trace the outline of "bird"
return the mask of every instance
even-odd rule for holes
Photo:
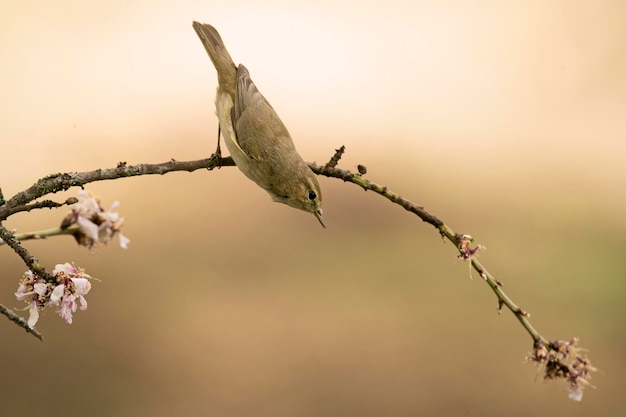
[[[228,52],[220,35],[213,26],[194,21],[193,26],[212,62],[217,72],[218,84],[215,102],[220,130],[230,154],[240,171],[268,193],[273,200],[313,214],[324,228],[326,227],[322,213],[322,193],[316,176],[298,153],[288,130],[266,98],[261,94],[250,76],[248,69],[242,64],[236,65]],[[218,154],[220,152],[218,135]]]

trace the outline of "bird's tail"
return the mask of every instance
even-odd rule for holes
[[[236,87],[237,69],[222,40],[219,34],[215,28],[208,24],[204,24],[193,21],[193,27],[200,39],[217,71],[218,77],[219,89],[229,94],[233,101]]]

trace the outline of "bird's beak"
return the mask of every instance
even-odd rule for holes
[[[322,215],[322,211],[321,209],[317,209],[314,213],[315,216],[323,227],[326,228],[324,220]]]

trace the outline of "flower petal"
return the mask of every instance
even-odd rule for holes
[[[38,282],[33,285],[34,289],[35,292],[40,296],[45,296],[45,295],[48,291],[48,286],[47,284],[42,282]]]
[[[27,322],[28,326],[32,329],[33,329],[39,318],[39,313],[36,302],[34,301],[33,301],[30,306],[29,311],[29,318]]]
[[[87,303],[86,299],[81,295],[77,297],[80,303],[80,310],[86,310],[88,306]]]
[[[97,225],[86,218],[81,216],[79,216],[77,220],[80,229],[87,237],[91,239],[95,242],[98,242],[98,235],[99,230]]]
[[[119,235],[119,239],[120,247],[124,249],[127,249],[130,242],[130,239],[125,236],[120,232]]]
[[[65,292],[65,285],[61,284],[62,285],[57,285],[52,292],[50,298],[50,304],[54,305],[58,305],[59,303],[62,299]]]
[[[85,295],[90,291],[91,287],[91,283],[88,279],[82,278],[71,278],[71,280],[74,284],[75,292],[76,295],[81,296]]]

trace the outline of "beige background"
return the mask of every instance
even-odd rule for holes
[[[285,121],[305,159],[324,163],[341,144],[348,148],[341,167],[369,166],[369,178],[428,208],[459,232],[470,233],[489,249],[480,258],[519,304],[531,312],[534,325],[548,338],[580,337],[600,372],[581,405],[567,400],[564,384],[543,384],[534,368],[522,362],[532,343],[511,314],[496,315],[496,300],[481,279],[469,280],[467,266],[455,260],[455,248],[443,243],[433,228],[375,195],[336,180],[321,178],[328,229],[322,230],[313,217],[276,204],[234,168],[92,184],[87,189],[101,196],[105,206],[119,199],[131,245],[127,252],[112,244],[91,255],[64,236],[26,245],[47,266],[72,260],[98,279],[89,295],[89,308],[68,327],[50,309],[37,324],[47,339],[42,343],[0,318],[0,414],[66,416],[368,416],[463,415],[474,416],[617,416],[624,410],[626,224],[624,220],[626,175],[626,8],[622,1],[399,2],[218,2],[206,1],[4,2],[0,16],[0,180],[6,198],[50,173],[112,167],[119,161],[134,163],[203,158],[214,149],[217,127],[213,104],[217,76],[191,26],[192,19],[214,24],[221,33],[235,60],[246,64],[258,86]],[[0,303],[20,308],[13,295],[25,266],[7,247],[1,248]],[[56,226],[66,209],[17,215],[4,224],[23,232]]]

